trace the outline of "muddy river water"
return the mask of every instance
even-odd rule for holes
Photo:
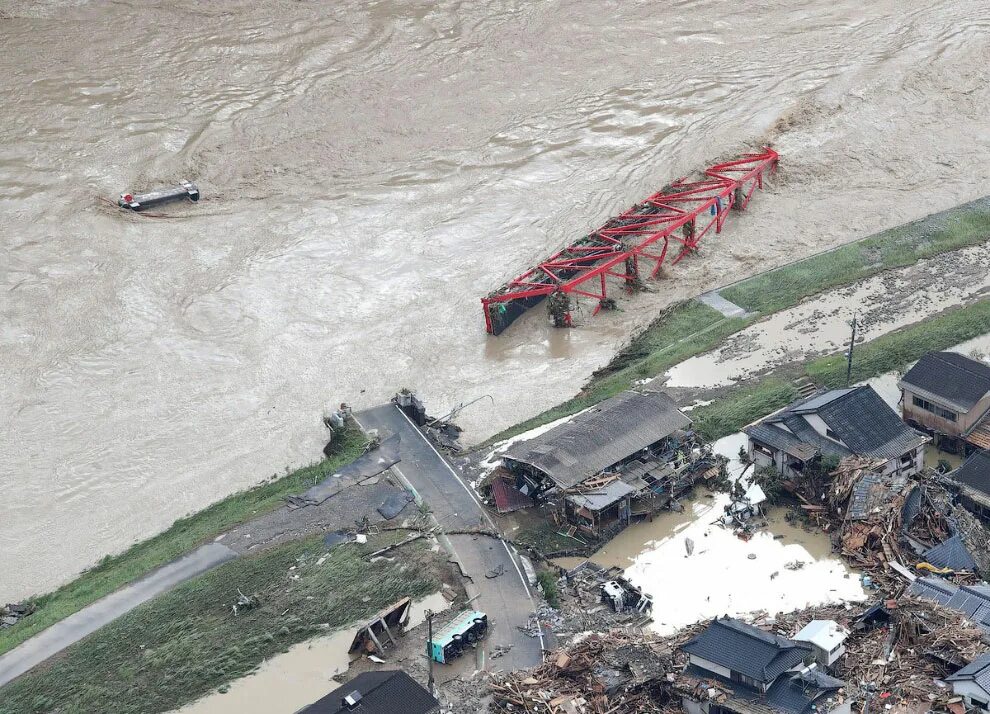
[[[982,194],[990,174],[979,148],[987,145],[989,21],[984,0],[826,0],[726,3],[702,0],[570,2],[379,0],[173,3],[0,0],[0,601],[50,589],[102,557],[237,489],[319,455],[322,412],[333,402],[371,405],[403,386],[416,387],[435,412],[483,394],[494,396],[462,414],[469,439],[480,438],[569,396],[630,332],[671,301]],[[698,255],[677,265],[657,290],[569,332],[550,332],[539,309],[496,340],[484,336],[478,298],[538,257],[677,175],[767,139],[786,157],[775,186]],[[183,179],[198,181],[205,200],[158,218],[123,215],[98,199]]]

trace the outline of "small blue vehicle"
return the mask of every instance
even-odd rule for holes
[[[461,655],[465,648],[484,638],[488,629],[488,619],[485,613],[478,611],[465,611],[457,616],[452,622],[438,632],[434,634],[432,640],[427,641],[427,654],[434,661],[440,663],[447,663]]]

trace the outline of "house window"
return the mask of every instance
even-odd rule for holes
[[[914,460],[914,452],[910,452],[901,456],[900,462],[902,466],[909,466]]]
[[[953,412],[935,404],[918,396],[913,396],[912,401],[913,405],[951,422],[956,422],[958,416]]]
[[[841,442],[841,440],[837,434],[832,430],[830,428],[826,428],[826,436],[834,441]]]

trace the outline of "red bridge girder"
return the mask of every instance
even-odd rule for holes
[[[762,189],[764,174],[775,171],[779,161],[778,153],[767,147],[762,152],[745,154],[734,160],[710,166],[697,180],[680,179],[607,222],[598,229],[571,244],[482,299],[487,333],[498,335],[528,309],[549,296],[557,302],[551,304],[557,326],[570,325],[570,295],[599,300],[593,315],[608,304],[606,277],[619,278],[628,287],[640,278],[639,263],[644,260],[651,265],[650,277],[655,277],[667,258],[672,240],[679,249],[673,263],[696,250],[703,236],[713,228],[719,234],[731,209],[745,209],[757,187]]]

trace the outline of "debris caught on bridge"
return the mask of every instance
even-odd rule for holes
[[[765,147],[761,152],[745,154],[734,160],[709,166],[697,180],[679,179],[517,277],[481,299],[488,334],[498,335],[530,308],[547,298],[548,310],[556,327],[572,326],[571,308],[574,300],[583,297],[596,301],[595,311],[615,308],[615,300],[607,295],[607,278],[617,278],[629,291],[641,285],[640,261],[647,261],[650,277],[656,277],[667,259],[672,240],[680,248],[672,262],[676,263],[689,253],[697,250],[701,240],[711,229],[720,232],[730,211],[745,209],[757,187],[762,189],[764,177],[776,170],[779,160],[777,152]]]

